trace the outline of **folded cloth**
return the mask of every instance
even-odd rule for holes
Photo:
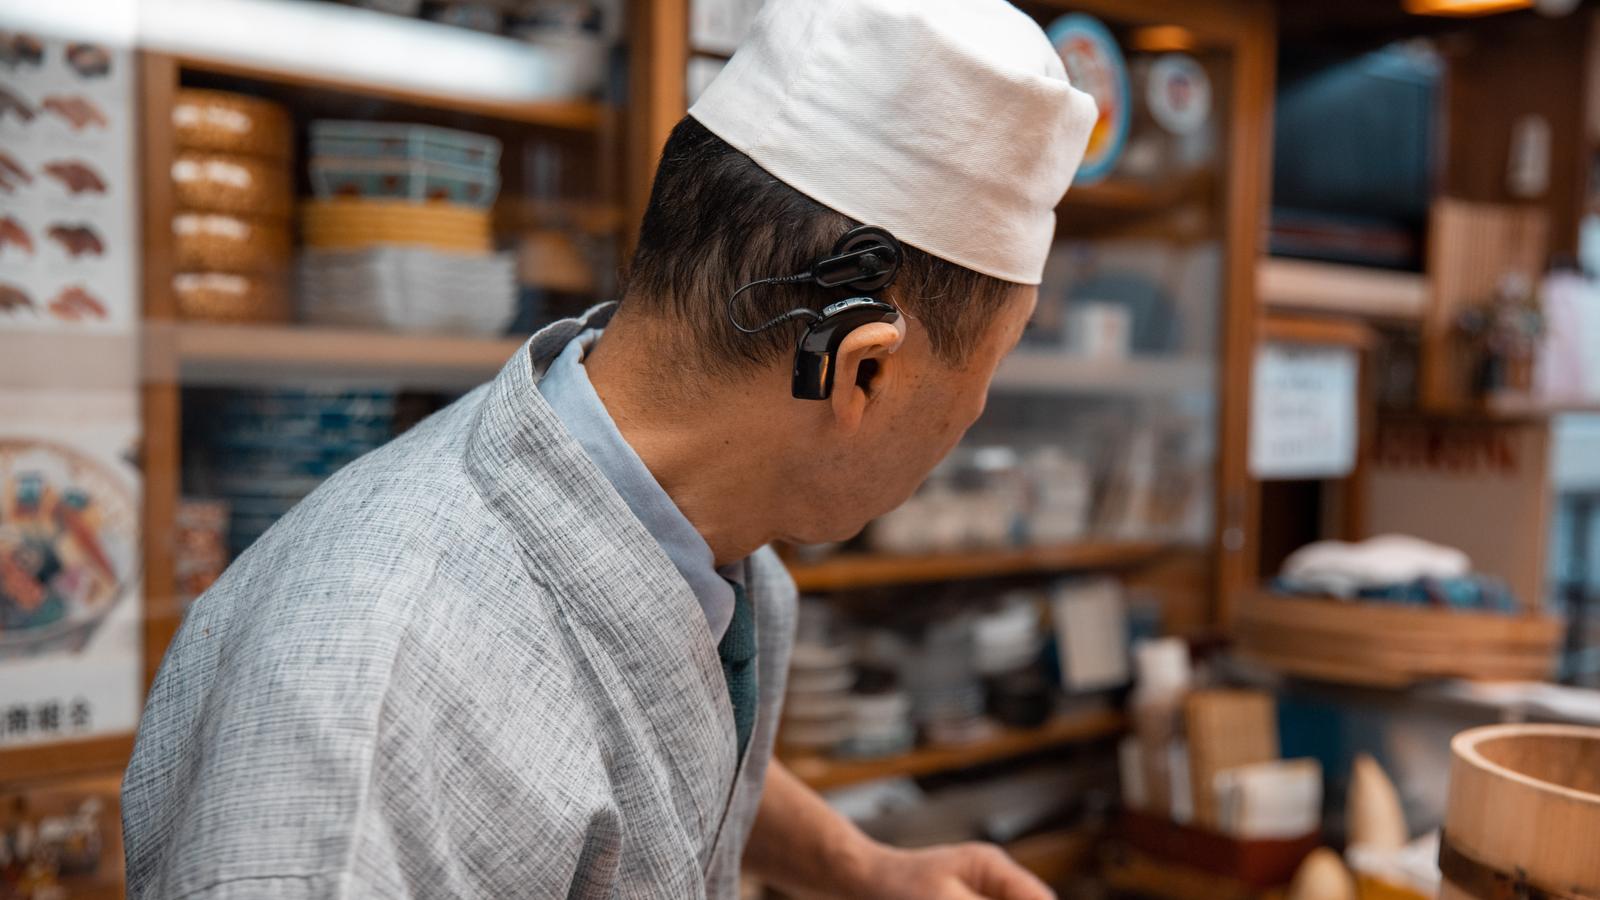
[[[1281,571],[1281,577],[1303,588],[1303,592],[1345,597],[1354,596],[1363,589],[1409,583],[1423,578],[1446,579],[1462,577],[1471,573],[1471,560],[1461,551],[1404,535],[1383,535],[1360,542],[1322,541],[1310,544],[1290,554]]]

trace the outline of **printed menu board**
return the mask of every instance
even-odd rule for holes
[[[0,391],[0,536],[0,750],[128,732],[136,728],[142,697],[142,608],[139,543],[140,478],[131,461],[138,432],[136,391]]]
[[[1357,351],[1344,347],[1305,346],[1269,343],[1258,348],[1253,374],[1250,440],[1250,472],[1259,479],[1307,479],[1340,478],[1350,473],[1355,464],[1359,423],[1356,398],[1360,360]]]
[[[138,300],[137,191],[134,166],[135,118],[133,56],[127,48],[20,30],[0,32],[0,329],[128,333],[135,326]]]

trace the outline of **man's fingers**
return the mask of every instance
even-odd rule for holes
[[[1045,883],[1020,866],[998,847],[988,844],[973,844],[963,848],[969,855],[971,877],[968,881],[970,887],[989,900],[1055,900],[1055,894]]]
[[[991,900],[969,888],[959,880],[952,878],[945,884],[941,886],[938,892],[931,900]]]

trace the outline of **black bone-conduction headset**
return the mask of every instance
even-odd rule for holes
[[[730,323],[743,334],[754,335],[802,318],[810,323],[797,344],[792,379],[792,395],[799,399],[824,400],[831,396],[837,351],[844,338],[856,328],[873,323],[899,324],[901,315],[897,307],[875,296],[893,282],[903,258],[899,241],[886,229],[864,225],[851,229],[837,241],[830,255],[818,260],[805,272],[756,280],[737,289],[727,300],[727,313]],[[788,285],[810,283],[841,296],[821,309],[797,308],[753,328],[740,323],[735,307],[739,295],[759,285]]]

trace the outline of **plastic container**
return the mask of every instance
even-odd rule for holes
[[[328,159],[377,160],[436,163],[469,167],[488,172],[497,171],[502,145],[497,138],[452,129],[414,124],[335,120],[319,120],[312,123],[310,130],[310,152],[315,157]]]
[[[316,195],[321,198],[401,199],[418,203],[443,202],[481,208],[491,205],[498,195],[499,177],[495,170],[430,161],[318,157],[310,165],[310,179]]]

